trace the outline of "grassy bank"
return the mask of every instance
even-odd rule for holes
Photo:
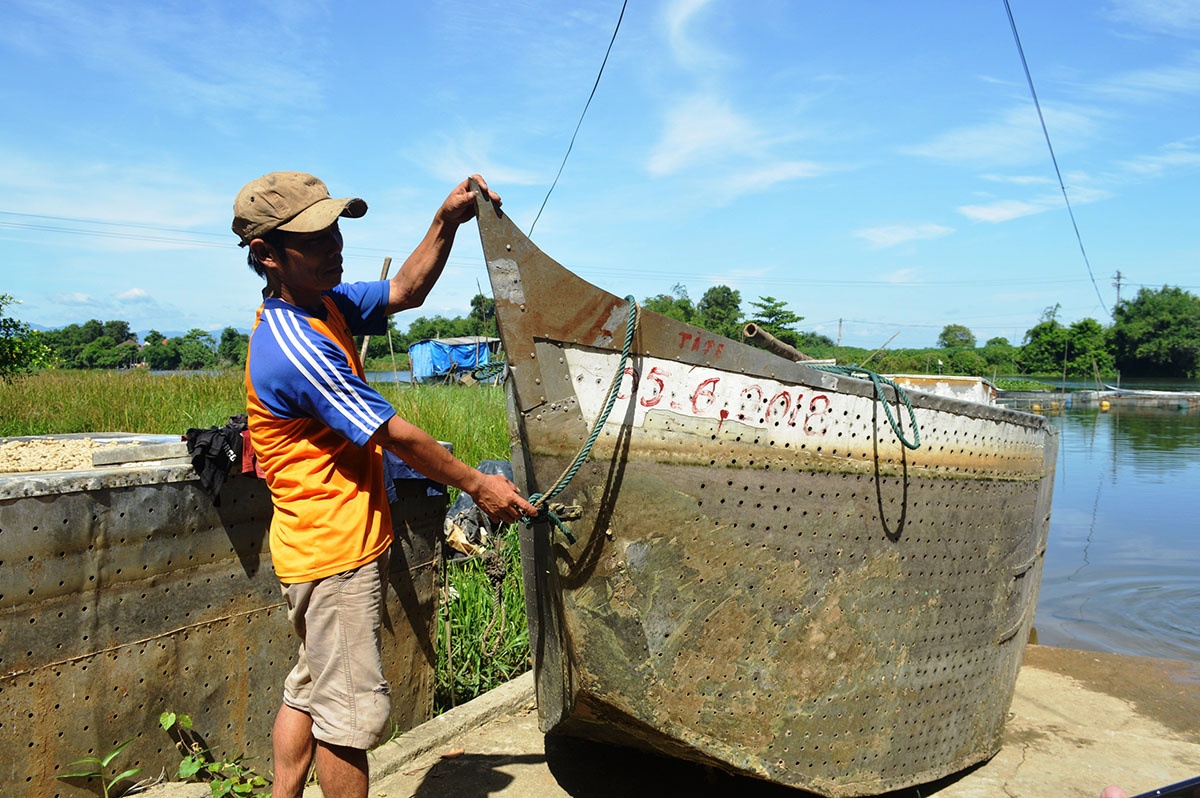
[[[246,412],[241,373],[236,371],[204,374],[155,375],[142,370],[112,371],[49,370],[0,382],[0,436],[10,436],[89,432],[130,432],[148,434],[183,434],[188,429],[223,425],[230,415]]]
[[[138,371],[69,371],[49,371],[0,382],[0,437],[64,433],[121,432],[182,435],[189,429],[224,425],[230,416],[246,412],[242,372],[161,375]],[[502,570],[503,624],[499,612],[493,622],[493,584],[479,559],[447,563],[442,573],[444,600],[439,603],[436,708],[439,712],[464,702],[516,676],[528,668],[529,651],[515,529],[511,527],[500,552],[507,567]],[[482,386],[406,385],[384,384],[377,387],[399,413],[440,440],[451,442],[459,458],[474,466],[485,459],[510,459],[502,388]]]
[[[115,431],[148,434],[183,434],[189,429],[224,425],[230,416],[245,412],[245,395],[241,370],[199,374],[152,374],[142,370],[116,371],[50,370],[0,382],[0,437]],[[381,384],[379,390],[401,414],[440,440],[453,442],[456,455],[473,465],[484,459],[509,459],[508,442],[504,418],[502,389],[496,387]]]

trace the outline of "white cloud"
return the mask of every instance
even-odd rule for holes
[[[690,24],[704,8],[711,4],[711,0],[674,0],[665,8],[665,22],[667,30],[667,39],[672,55],[679,64],[692,68],[700,67],[709,68],[725,60],[722,54],[704,46],[691,35]]]
[[[919,281],[920,275],[916,269],[908,268],[903,268],[883,275],[881,279],[885,282],[895,284],[907,284]]]
[[[1200,153],[1193,149],[1196,139],[1190,139],[1169,144],[1163,147],[1156,154],[1140,156],[1126,161],[1121,164],[1126,171],[1137,176],[1147,178],[1155,178],[1163,176],[1167,172],[1180,168],[1190,168],[1200,165]]]
[[[834,170],[831,166],[778,154],[787,138],[772,139],[769,133],[735,110],[722,98],[709,94],[699,94],[688,98],[669,111],[662,137],[649,156],[646,168],[652,177],[668,177],[687,173],[703,186],[707,197],[712,201],[724,204],[738,197],[768,190],[779,184],[826,174]]]
[[[931,223],[906,225],[898,224],[866,228],[856,231],[854,235],[867,241],[875,248],[886,248],[917,240],[930,240],[944,237],[954,233],[954,228]]]
[[[782,161],[742,170],[736,170],[723,177],[716,180],[713,188],[715,195],[727,200],[744,195],[768,190],[776,184],[815,177],[828,173],[830,168],[812,162],[802,161]]]
[[[148,106],[165,105],[188,117],[228,116],[230,112],[260,114],[277,119],[282,108],[298,116],[322,110],[324,66],[320,36],[307,37],[307,31],[326,20],[320,3],[238,5],[235,15],[223,15],[221,10],[184,14],[172,5],[139,4],[136,10],[72,0],[49,2],[22,2],[12,15],[19,24],[22,48],[48,61],[76,61],[97,75],[104,75],[110,89],[142,98]],[[272,46],[262,47],[264,31],[269,29]]]
[[[51,298],[54,302],[65,305],[90,307],[100,305],[97,301],[88,294],[76,292],[55,294]]]
[[[1105,10],[1109,18],[1134,25],[1148,31],[1176,36],[1185,37],[1200,33],[1200,6],[1193,0],[1111,0]]]
[[[741,115],[732,109],[724,99],[710,95],[696,95],[674,106],[668,113],[663,136],[651,155],[647,167],[650,173],[656,177],[667,176],[689,168],[710,166],[713,161],[724,161],[733,154],[745,151],[749,142],[760,138],[758,131]]]
[[[1019,185],[1046,185],[1055,183],[1052,178],[1046,176],[985,174],[980,177],[986,181]]]
[[[152,298],[148,292],[139,288],[132,288],[116,294],[116,299],[129,302],[151,302]]]
[[[0,151],[0,161],[7,167],[0,171],[0,191],[9,207],[22,208],[20,215],[5,211],[6,227],[26,230],[26,237],[38,236],[92,251],[123,252],[142,250],[179,250],[231,247],[236,243],[231,233],[227,236],[231,190],[217,191],[205,175],[182,173],[175,165],[154,159],[131,165],[97,160],[85,161],[66,155],[52,159],[42,159],[15,152]]]
[[[974,221],[993,223],[1000,223],[1048,211],[1065,209],[1065,203],[1061,192],[1047,194],[1028,200],[1005,199],[983,204],[964,205],[957,208],[959,213]],[[1107,199],[1113,196],[1109,190],[1088,186],[1073,186],[1068,188],[1067,194],[1073,207]]]
[[[972,220],[993,223],[999,223],[1030,215],[1041,213],[1049,208],[1043,204],[1037,204],[1014,200],[1000,200],[986,205],[966,205],[956,208],[958,212]]]
[[[455,138],[443,137],[439,142],[416,149],[413,154],[414,163],[446,184],[448,188],[456,185],[468,175],[479,172],[491,185],[531,185],[548,184],[548,179],[543,175],[497,160],[492,154],[492,138],[476,131],[468,131]]]
[[[1092,92],[1105,98],[1135,102],[1152,102],[1171,97],[1200,95],[1200,65],[1193,58],[1190,64],[1150,68],[1126,72],[1097,83],[1090,88]]]
[[[943,162],[997,166],[1010,166],[1042,161],[1048,158],[1045,139],[1035,108],[1031,101],[1012,108],[988,122],[950,130],[922,144],[901,148],[904,153]],[[1067,151],[1080,145],[1093,135],[1095,127],[1091,113],[1082,109],[1062,106],[1049,107],[1043,104],[1042,109],[1056,150]]]

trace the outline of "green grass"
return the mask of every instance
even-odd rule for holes
[[[513,524],[501,538],[501,546],[486,556],[498,556],[504,563],[500,586],[502,610],[494,604],[494,588],[486,573],[485,562],[479,556],[462,561],[448,561],[443,571],[443,595],[439,605],[437,629],[437,655],[434,712],[438,714],[501,685],[529,669],[529,637],[524,604],[517,527]]]
[[[497,386],[476,385],[472,386],[425,384],[389,384],[376,386],[401,416],[440,440],[452,443],[454,455],[474,467],[486,459],[507,460],[511,458],[504,407],[504,388]]]
[[[442,599],[439,603],[435,697],[436,715],[498,686],[529,669],[529,639],[524,604],[516,526],[512,526],[501,536],[502,544],[497,550],[505,563],[502,586],[503,624],[498,614],[493,622],[493,588],[480,558],[446,562],[442,572]],[[388,385],[380,390],[400,415],[442,441],[452,442],[456,456],[473,466],[485,460],[509,460],[510,455],[502,386]]]
[[[242,371],[168,376],[140,371],[123,372],[50,370],[0,382],[0,437],[65,433],[116,432],[183,435],[187,429],[225,425],[229,416],[246,412]],[[436,711],[441,712],[491,689],[529,669],[529,649],[515,525],[503,536],[505,544],[501,550],[507,564],[503,583],[505,622],[500,636],[499,621],[487,640],[482,639],[492,617],[492,588],[480,559],[447,563],[442,570],[442,595],[458,597],[439,603]],[[503,388],[495,386],[409,385],[384,384],[377,386],[399,414],[439,440],[451,442],[456,456],[473,466],[487,459],[510,460]]]
[[[1055,386],[1043,381],[1026,378],[999,378],[995,380],[996,387],[1001,390],[1016,391],[1049,391],[1056,390]]]
[[[230,415],[246,412],[241,371],[195,374],[156,375],[143,370],[116,371],[48,370],[0,382],[0,436],[12,436],[91,432],[128,432],[146,434],[183,434],[188,429],[223,425]]]

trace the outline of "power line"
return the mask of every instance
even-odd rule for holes
[[[174,232],[227,238],[228,234],[220,234],[203,231],[197,231],[139,222],[122,221],[118,222],[84,217],[71,217],[0,210],[0,215],[18,217],[29,219],[46,220],[83,224],[153,230],[165,232]],[[5,224],[5,226],[22,227],[21,223],[14,222]]]
[[[228,233],[178,228],[147,223],[124,221],[109,221],[89,218],[34,214],[0,210],[0,217],[20,217],[17,221],[0,220],[0,229],[21,230],[155,243],[178,244],[188,246],[237,249],[236,243]],[[373,247],[349,246],[342,251],[346,259],[376,259],[380,254],[387,255],[391,250]],[[469,263],[473,267],[480,262],[453,257],[449,259],[449,265]],[[173,235],[155,235],[144,233],[128,232],[124,230],[141,230]],[[48,224],[42,222],[60,222],[65,224]]]
[[[220,242],[194,239],[129,233],[101,230],[89,230],[59,226],[9,222],[0,221],[0,228],[17,229],[60,233],[98,237],[158,243],[184,244],[193,246],[210,247],[224,247],[233,245]]]
[[[533,230],[545,206],[561,175],[570,154],[586,113],[595,94],[621,24],[628,0],[625,0],[601,65],[590,94],[579,119],[564,157],[552,184],[548,191],[538,212],[530,226],[529,235],[532,236]]]
[[[1073,211],[1054,151],[1034,84],[1020,40],[1015,21],[1010,6],[1009,0],[1003,0],[1014,39],[1043,132],[1075,234],[1089,276],[1101,306],[1106,308],[1106,303],[1101,295],[1092,270]]]

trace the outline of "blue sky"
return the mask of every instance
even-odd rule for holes
[[[1088,316],[1108,323],[1118,270],[1124,299],[1143,286],[1178,285],[1200,294],[1200,4],[1184,0],[1009,0],[1089,262],[1080,252],[1001,0],[820,3],[808,0],[632,0],[566,167],[531,236],[550,255],[600,287],[640,299],[684,285],[694,301],[716,283],[740,290],[745,312],[761,296],[775,296],[804,318],[800,326],[863,348],[932,346],[945,324],[966,324],[981,343],[999,335],[1016,344],[1052,305],[1066,324]],[[347,279],[375,279],[386,255],[403,261],[448,190],[470,172],[482,172],[527,233],[562,161],[620,14],[621,1],[475,0],[468,2],[112,2],[7,0],[0,30],[0,92],[8,121],[0,130],[0,290],[21,300],[9,313],[28,323],[52,327],[91,319],[125,319],[137,330],[249,328],[261,289],[229,229],[232,199],[244,182],[269,171],[292,169],[317,173],[338,196],[365,197],[370,213],[345,224]],[[474,227],[462,230],[445,276],[418,315],[464,315],[478,290],[490,291]]]

